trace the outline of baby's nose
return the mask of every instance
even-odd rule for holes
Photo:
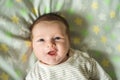
[[[47,47],[49,48],[51,48],[55,47],[55,42],[52,40],[51,40],[47,42]]]

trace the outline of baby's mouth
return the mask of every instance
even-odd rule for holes
[[[50,51],[49,50],[48,55],[52,56],[56,56],[57,54],[57,52],[55,51]]]

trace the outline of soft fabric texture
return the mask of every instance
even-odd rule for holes
[[[53,12],[57,12],[61,13],[61,15],[65,17],[70,25],[71,43],[71,47],[85,51],[98,61],[98,62],[103,68],[112,78],[114,80],[120,80],[120,36],[119,38],[120,32],[120,0],[0,0],[0,80],[24,80],[25,77],[28,71],[29,71],[28,68],[32,67],[35,62],[36,59],[33,54],[31,55],[29,50],[30,42],[28,39],[29,35],[29,28],[33,21],[41,15],[45,13]]]
[[[26,80],[112,80],[104,71],[98,63],[92,58],[87,55],[87,53],[84,53],[80,51],[71,49],[70,51],[68,60],[64,62],[57,65],[51,66],[44,64],[38,61],[36,62],[34,67],[31,69],[26,78]]]

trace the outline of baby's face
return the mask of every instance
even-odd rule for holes
[[[50,65],[55,65],[65,61],[66,59],[67,61],[67,54],[70,47],[69,42],[68,36],[66,32],[66,28],[64,24],[58,21],[42,21],[40,22],[34,26],[33,30],[32,31],[32,35],[33,37],[32,42],[33,50],[36,56],[39,60],[40,61],[43,63]]]

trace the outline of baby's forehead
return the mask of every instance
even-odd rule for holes
[[[66,29],[64,24],[58,21],[42,21],[40,22],[36,25],[35,26],[33,29],[32,33],[35,35],[53,35],[58,34],[61,35],[59,34],[64,35],[66,34]]]
[[[53,27],[59,27],[59,29],[65,29],[66,31],[66,25],[63,23],[59,21],[55,20],[53,21],[41,21],[34,25],[33,30],[37,28],[46,28],[50,27],[48,28]]]
[[[51,30],[52,29],[61,31],[65,33],[68,33],[67,30],[68,29],[66,25],[62,22],[57,20],[53,20],[51,21],[43,20],[45,21],[40,21],[36,24],[34,26],[32,30],[32,33],[37,30],[45,30],[45,32],[47,28],[47,30],[50,29]]]

